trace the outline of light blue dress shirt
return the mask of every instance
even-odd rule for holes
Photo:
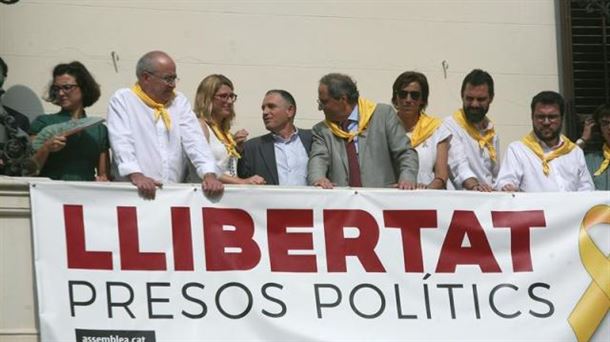
[[[278,176],[279,185],[286,186],[303,186],[307,185],[307,172],[308,154],[298,134],[298,130],[295,131],[289,138],[285,139],[278,135],[272,134],[274,141],[274,147]]]
[[[358,130],[359,116],[359,109],[358,105],[356,105],[353,110],[348,117],[348,131],[351,132],[355,132]],[[355,136],[354,139],[356,149],[356,153],[359,153],[359,151],[358,136]]]

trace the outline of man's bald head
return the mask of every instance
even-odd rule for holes
[[[150,72],[154,73],[158,68],[158,64],[166,62],[174,63],[171,57],[166,53],[162,51],[150,51],[142,56],[138,61],[136,67],[136,76],[140,79],[145,72]]]
[[[176,73],[176,65],[170,56],[164,52],[160,51],[151,51],[142,56],[139,60],[136,66],[136,74],[138,79],[138,83],[144,92],[156,102],[164,104],[168,103],[174,96],[174,91],[178,77]]]

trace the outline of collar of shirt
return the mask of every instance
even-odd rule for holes
[[[295,140],[298,136],[298,128],[295,127],[295,129],[291,135],[287,138],[285,139],[280,135],[273,133],[271,133],[275,143],[282,143],[286,144]]]
[[[535,136],[536,139],[542,148],[545,155],[553,151],[562,146],[564,142],[562,138],[560,136],[559,141],[556,145],[550,147],[544,142],[539,139],[538,136]]]
[[[348,121],[348,130],[351,132],[357,130],[358,126],[359,118],[359,109],[358,105],[356,105],[350,114],[347,119]]]
[[[57,113],[60,116],[64,116],[71,117],[72,115],[72,113],[70,111],[61,109],[61,111]],[[82,118],[86,118],[87,116],[85,111],[83,111],[82,116],[78,119]]]

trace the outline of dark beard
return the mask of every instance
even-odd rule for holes
[[[488,108],[473,108],[467,107],[469,108],[463,108],[466,117],[469,122],[474,123],[478,123],[482,121],[485,117],[488,111]]]
[[[552,146],[548,146],[549,145],[548,143],[556,139],[559,139],[561,133],[561,127],[559,127],[559,129],[557,131],[553,132],[551,136],[550,137],[546,137],[542,134],[541,130],[534,128],[534,131],[535,135],[549,147],[553,147]]]

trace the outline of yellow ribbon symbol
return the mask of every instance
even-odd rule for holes
[[[568,321],[574,331],[579,342],[588,341],[593,335],[606,314],[610,309],[610,257],[604,255],[601,250],[597,247],[587,232],[588,229],[597,224],[601,223],[610,224],[610,206],[606,205],[597,205],[589,210],[583,219],[579,232],[579,251],[582,262],[592,279],[591,283],[574,308],[568,319]]]

